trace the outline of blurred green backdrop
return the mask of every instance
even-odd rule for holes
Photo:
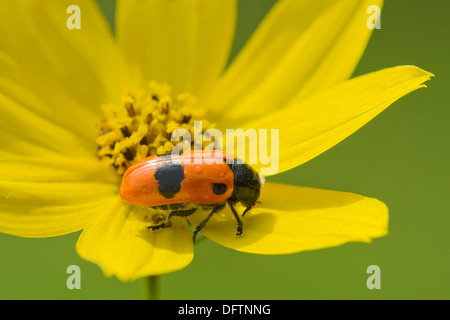
[[[450,188],[449,107],[450,69],[450,28],[448,24],[449,1],[387,0],[382,12],[380,30],[375,30],[367,49],[356,71],[355,76],[391,66],[409,64],[416,65],[435,74],[427,89],[421,89],[403,98],[352,136],[317,158],[291,171],[278,175],[271,180],[301,185],[352,192],[377,198],[385,202],[390,208],[389,235],[376,240],[371,244],[353,243],[334,248],[283,256],[262,256],[240,253],[220,246],[208,240],[203,241],[197,246],[194,261],[184,270],[162,276],[160,280],[161,299],[450,299],[450,293]],[[141,299],[143,280],[123,284],[115,278],[105,278],[98,267],[81,259],[75,252],[78,233],[56,238],[42,239],[26,239],[0,234],[0,299]],[[275,1],[271,0],[240,0],[237,34],[232,56],[237,53]],[[73,263],[81,267],[81,290],[66,289],[67,267]],[[366,288],[367,267],[373,264],[381,267],[381,290],[370,290]],[[113,22],[115,1],[98,0],[109,21]]]

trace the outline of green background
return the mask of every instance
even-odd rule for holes
[[[354,75],[359,75],[387,67],[409,64],[416,65],[435,74],[427,89],[421,89],[401,99],[356,133],[330,150],[302,166],[274,177],[270,180],[315,187],[352,192],[380,199],[388,205],[390,210],[389,236],[374,240],[373,244],[353,243],[333,248],[282,256],[263,256],[246,254],[231,250],[207,240],[202,241],[195,247],[195,259],[186,269],[160,277],[160,298],[165,299],[450,299],[450,257],[449,152],[450,32],[448,21],[449,1],[391,1],[387,0],[382,12],[380,30],[376,30]],[[81,259],[74,251],[79,232],[61,237],[44,239],[26,239],[0,234],[0,299],[141,299],[143,290],[143,279],[124,284],[115,278],[105,278],[97,266]],[[275,1],[271,0],[246,0],[240,2],[237,35],[232,55],[236,54]],[[81,267],[81,290],[66,289],[67,267],[73,263]],[[381,268],[381,290],[370,290],[366,287],[367,267],[374,264]],[[108,19],[112,22],[115,1],[99,1]]]

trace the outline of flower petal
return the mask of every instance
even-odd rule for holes
[[[118,39],[125,56],[137,70],[141,70],[145,81],[155,80],[168,83],[176,92],[189,91],[200,96],[222,71],[226,64],[233,40],[237,10],[237,4],[236,0],[214,1],[207,0],[155,1],[124,0],[118,2],[117,19],[116,24]]]
[[[76,157],[92,157],[95,151],[95,142],[93,132],[95,125],[94,118],[78,119],[80,123],[89,123],[91,127],[88,132],[92,135],[90,140],[84,134],[77,130],[79,133],[69,130],[64,126],[63,121],[56,122],[48,118],[43,117],[34,111],[42,106],[38,98],[29,93],[19,97],[13,93],[10,97],[8,92],[4,91],[0,93],[0,109],[2,113],[0,120],[0,142],[2,145],[2,153],[8,152],[13,154],[30,155],[35,155],[36,147],[40,147],[39,155],[46,154],[50,151],[57,154],[67,154]],[[67,115],[68,120],[73,118]],[[56,114],[60,110],[55,110]],[[73,110],[74,115],[77,110]],[[26,90],[22,93],[28,93]]]
[[[63,182],[67,183],[72,182],[95,182],[110,183],[116,185],[120,184],[120,178],[112,168],[97,160],[93,157],[90,159],[80,159],[69,157],[56,156],[48,157],[15,157],[4,156],[0,162],[0,181],[21,182],[33,182],[37,183],[44,182]]]
[[[56,1],[38,1],[22,0],[0,3],[0,29],[2,33],[0,40],[0,108],[2,115],[0,122],[0,141],[4,147],[0,153],[28,155],[70,154],[75,157],[91,156],[96,149],[95,138],[98,133],[97,125],[101,116],[100,105],[120,99],[123,88],[122,64],[106,21],[94,1],[82,0],[76,2],[81,11],[81,30],[69,30],[65,24],[71,15],[65,12],[74,3],[68,0]]]
[[[26,237],[49,237],[73,232],[84,228],[110,201],[112,196],[116,195],[118,191],[119,178],[112,169],[95,160],[77,159],[70,157],[55,156],[47,157],[13,157],[5,155],[0,162],[0,232]]]
[[[352,79],[342,84],[306,100],[298,99],[293,99],[289,105],[281,110],[243,125],[243,129],[279,129],[279,144],[268,145],[269,154],[279,151],[279,163],[278,172],[282,172],[298,166],[306,162],[332,147],[356,131],[398,99],[416,89],[424,87],[423,82],[429,80],[432,74],[413,66],[401,66],[382,70]],[[266,175],[277,173],[275,169],[262,174]],[[261,163],[254,166],[261,172]]]
[[[173,219],[173,227],[154,231],[147,230],[151,213],[148,208],[141,208],[129,206],[118,197],[94,221],[85,228],[80,237],[77,244],[77,252],[85,259],[97,263],[103,270],[106,276],[116,275],[122,281],[132,280],[141,277],[166,273],[181,269],[188,265],[193,257],[193,248],[191,231],[185,219]]]
[[[0,232],[25,237],[50,237],[70,233],[84,228],[111,200],[111,196],[118,193],[116,185],[98,182],[42,182],[0,181]]]
[[[212,105],[219,114],[219,122],[226,126],[227,123],[240,124],[243,119],[264,115],[283,106],[296,94],[300,94],[304,97],[329,88],[349,78],[353,72],[366,46],[372,31],[367,26],[367,7],[371,5],[382,5],[382,1],[364,0],[321,1],[309,0],[284,0],[277,3],[272,9],[226,72],[211,97]]]
[[[16,72],[21,73],[25,70],[26,76],[19,75],[39,96],[39,88],[49,92],[48,87],[71,98],[86,108],[99,108],[101,104],[109,102],[117,97],[117,92],[124,92],[123,87],[122,63],[108,24],[95,1],[85,0],[73,1],[69,0],[51,1],[22,0],[20,1],[2,1],[0,5],[0,28],[2,35],[0,39],[0,52],[14,60],[18,67]],[[68,10],[71,5],[77,5],[80,9],[81,29],[69,29],[66,24],[74,12]],[[71,113],[70,107],[65,108],[60,105],[61,112]],[[0,75],[9,77],[5,70],[1,69]]]
[[[3,113],[7,109],[26,109],[30,112],[53,123],[59,124],[83,138],[92,139],[98,134],[98,130],[97,126],[100,116],[100,106],[88,105],[82,105],[66,94],[56,89],[47,83],[40,80],[39,75],[33,74],[13,59],[0,52],[0,82],[1,102],[0,107]],[[33,125],[33,121],[26,122],[30,119],[16,117],[16,121],[26,126]],[[15,126],[11,119],[7,119],[0,119]]]
[[[373,239],[387,234],[388,216],[388,208],[378,200],[350,193],[286,185],[275,183],[266,183],[263,187],[260,200],[261,204],[252,209],[242,220],[244,236],[236,237],[236,221],[229,209],[211,219],[202,231],[205,236],[222,245],[240,251],[261,254],[284,254],[330,247],[339,245],[349,242],[369,242]],[[193,216],[188,219],[196,225],[205,217]]]

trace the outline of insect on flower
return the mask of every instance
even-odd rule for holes
[[[120,192],[121,197],[130,204],[158,210],[170,210],[167,221],[148,227],[148,229],[155,230],[172,226],[171,217],[186,217],[196,212],[199,208],[212,210],[208,216],[196,226],[193,235],[194,242],[196,236],[214,214],[222,209],[228,204],[237,222],[237,231],[236,236],[241,236],[243,232],[243,224],[235,208],[237,202],[242,203],[246,208],[242,214],[242,217],[254,206],[259,197],[263,180],[257,172],[248,165],[229,154],[219,151],[213,153],[206,151],[184,153],[179,156],[154,156],[148,157],[136,163],[125,172],[122,180]]]
[[[114,33],[95,0],[22,1],[0,1],[0,145],[0,232],[23,237],[52,237],[81,231],[75,248],[81,257],[100,266],[104,274],[125,281],[177,271],[191,263],[195,254],[189,223],[207,238],[225,247],[246,253],[270,255],[289,254],[332,247],[351,242],[369,242],[388,233],[389,209],[381,200],[353,193],[300,186],[306,181],[290,179],[293,184],[266,181],[259,195],[261,182],[256,172],[270,178],[264,169],[267,162],[244,157],[233,148],[228,151],[252,166],[224,161],[227,156],[214,163],[204,153],[200,164],[187,164],[189,156],[155,157],[175,153],[172,133],[180,129],[194,135],[189,148],[207,149],[210,139],[195,144],[196,121],[202,121],[202,134],[209,130],[255,132],[277,130],[277,148],[268,147],[267,152],[278,161],[273,175],[289,171],[317,157],[354,133],[400,98],[422,87],[434,75],[413,65],[390,67],[351,78],[373,30],[367,28],[367,6],[382,6],[382,0],[303,1],[297,0],[279,0],[270,10],[235,57],[230,55],[235,43],[239,9],[239,1],[181,0],[117,0]],[[81,30],[70,30],[64,24],[66,10],[74,2],[81,10]],[[268,140],[257,134],[257,146],[268,144]]]

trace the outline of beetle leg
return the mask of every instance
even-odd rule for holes
[[[237,212],[234,207],[232,202],[230,201],[232,200],[227,200],[228,204],[237,222],[237,231],[236,236],[240,236],[243,235],[243,228],[242,230],[243,225],[242,221],[241,221]]]
[[[157,230],[163,228],[171,227],[172,225],[171,219],[173,216],[186,217],[194,213],[197,209],[195,208],[187,210],[171,211],[168,217],[167,222],[164,222],[160,224],[152,226],[148,226],[147,229],[152,231]]]
[[[171,221],[167,221],[169,222],[165,222],[157,225],[152,226],[148,226],[147,229],[147,230],[151,230],[153,231],[163,228],[171,227],[172,226],[172,222]]]
[[[193,242],[195,242],[196,237],[198,233],[206,224],[212,216],[215,213],[219,210],[223,209],[225,205],[225,203],[222,204],[215,207],[214,207],[207,217],[196,227],[193,233]]]
[[[242,217],[244,217],[244,216],[247,212],[253,208],[253,206],[247,206],[243,213],[242,212]]]

